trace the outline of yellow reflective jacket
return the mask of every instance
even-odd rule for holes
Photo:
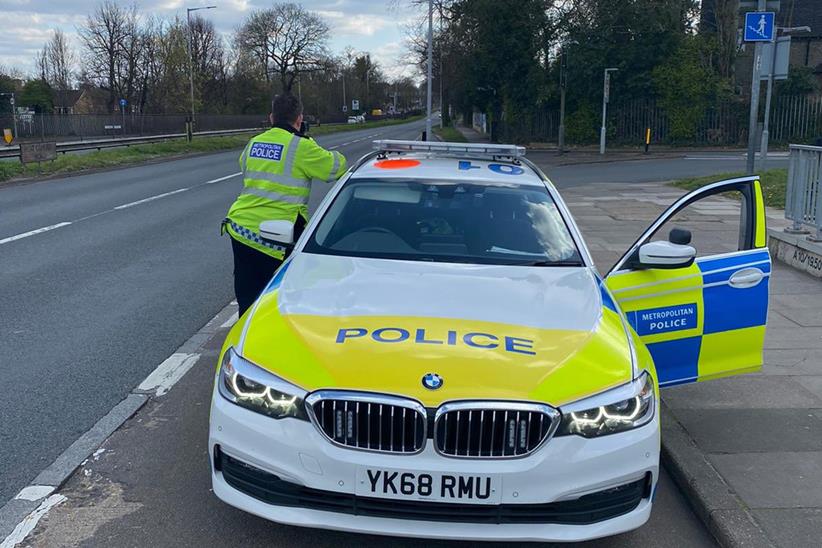
[[[285,127],[275,127],[250,139],[239,160],[244,178],[243,190],[228,211],[225,225],[231,237],[262,252],[279,259],[283,258],[283,249],[260,239],[260,223],[267,220],[288,220],[296,222],[298,214],[308,221],[308,203],[311,181],[315,179],[326,182],[333,182],[345,172],[347,165],[345,157],[339,152],[325,150],[313,140]]]

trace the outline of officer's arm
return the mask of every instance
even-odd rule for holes
[[[252,140],[249,140],[249,141],[245,148],[238,159],[240,168],[243,172],[245,172],[246,160],[247,155],[252,142]]]
[[[299,167],[308,178],[312,179],[316,179],[327,182],[332,182],[341,176],[345,171],[347,167],[347,162],[345,157],[337,151],[330,151],[323,148],[311,139],[301,139],[301,148],[299,158]]]

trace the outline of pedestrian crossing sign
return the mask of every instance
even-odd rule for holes
[[[745,14],[744,41],[748,42],[767,41],[772,41],[775,33],[775,12],[749,12]]]

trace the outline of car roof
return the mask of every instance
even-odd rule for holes
[[[506,183],[545,187],[547,182],[526,163],[513,160],[478,158],[467,156],[445,156],[434,153],[412,153],[382,155],[371,158],[359,165],[352,174],[352,179],[366,178],[373,179],[412,179],[462,181],[493,184]]]

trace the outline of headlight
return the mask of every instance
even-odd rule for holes
[[[224,355],[219,374],[218,387],[220,394],[228,400],[240,406],[276,419],[291,417],[304,420],[308,420],[304,405],[305,391],[283,380],[242,358],[231,347]]]
[[[642,426],[653,418],[655,409],[654,385],[650,375],[646,372],[631,383],[595,397],[561,408],[563,416],[562,421],[555,435],[578,435],[589,438],[621,432]],[[595,399],[602,404],[589,406]],[[609,399],[615,403],[608,403]]]

